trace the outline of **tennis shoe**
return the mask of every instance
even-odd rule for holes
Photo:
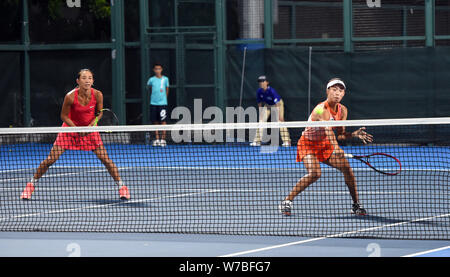
[[[160,140],[160,146],[162,147],[166,147],[167,145],[167,144],[166,140]]]
[[[288,200],[285,200],[280,204],[279,209],[282,214],[286,216],[290,216],[291,214],[292,204],[293,206],[292,201]]]
[[[161,143],[160,140],[154,140],[152,144],[152,146],[160,146]]]
[[[27,183],[26,187],[22,193],[20,198],[24,200],[30,200],[33,192],[34,192],[35,189],[33,184],[30,182],[31,183]]]
[[[128,189],[126,185],[122,186],[119,190],[120,199],[123,200],[129,200],[130,198],[130,194]]]
[[[292,144],[288,141],[287,141],[283,143],[282,146],[283,147],[290,147],[291,145]]]
[[[254,142],[250,143],[250,146],[255,147],[259,146],[262,144],[260,142],[252,141]]]
[[[366,210],[363,208],[362,207],[360,203],[354,203],[352,206],[351,212],[356,215],[360,215],[363,216],[367,214]]]

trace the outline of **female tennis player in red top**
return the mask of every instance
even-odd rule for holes
[[[115,164],[109,157],[98,132],[92,132],[90,133],[59,133],[48,157],[42,162],[31,180],[27,185],[21,195],[21,199],[27,200],[31,199],[31,196],[34,191],[36,182],[42,177],[51,165],[53,165],[66,150],[74,150],[93,151],[105,166],[112,177],[119,187],[119,194],[121,199],[130,199],[130,194],[128,188],[123,184]],[[103,93],[91,87],[94,82],[93,73],[88,69],[82,69],[78,74],[77,82],[78,87],[71,91],[65,96],[60,118],[63,120],[63,127],[89,126],[93,126],[95,122],[96,112],[103,109]],[[101,112],[98,117],[101,118]]]
[[[332,128],[316,127],[306,127],[297,145],[297,162],[303,161],[308,173],[298,181],[296,185],[290,193],[280,205],[280,211],[285,215],[291,215],[292,203],[295,197],[309,186],[320,178],[321,174],[320,162],[324,163],[339,170],[344,174],[344,178],[350,192],[353,201],[352,212],[358,215],[365,215],[366,211],[362,207],[359,202],[355,177],[347,159],[344,156],[344,152],[338,145],[333,129],[337,129],[337,140],[343,140],[354,137],[360,139],[365,143],[372,142],[372,136],[364,131],[365,127],[351,133],[345,131],[345,127]],[[311,121],[346,120],[348,112],[346,107],[340,103],[345,94],[346,87],[343,81],[338,78],[334,78],[329,81],[327,85],[327,100],[316,106],[308,120]]]

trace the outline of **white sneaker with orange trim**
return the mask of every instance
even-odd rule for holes
[[[130,198],[130,194],[128,189],[126,185],[122,186],[119,190],[120,199],[123,200],[129,200]]]
[[[21,199],[26,200],[30,200],[33,192],[34,192],[35,189],[33,184],[30,182],[28,183],[27,183],[26,187],[22,193],[20,197]]]

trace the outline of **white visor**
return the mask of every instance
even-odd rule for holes
[[[346,87],[343,81],[339,80],[332,80],[334,81],[330,81],[327,85],[327,89],[328,89],[333,86],[337,84],[341,84],[344,88],[345,90],[346,88]]]

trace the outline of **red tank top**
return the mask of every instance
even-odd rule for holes
[[[75,89],[74,101],[70,108],[69,117],[73,122],[77,126],[87,126],[93,121],[95,117],[96,105],[97,103],[93,88],[91,88],[91,98],[88,104],[84,106],[79,103],[78,98],[78,94],[79,88]],[[63,122],[63,126],[65,127],[69,126],[64,123]]]

